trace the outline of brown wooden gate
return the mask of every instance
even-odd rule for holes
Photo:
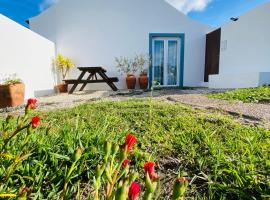
[[[218,74],[219,72],[219,68],[220,50],[221,30],[221,29],[218,29],[206,35],[206,45],[205,64],[205,68],[204,81],[207,82],[209,81],[209,75],[214,74]]]

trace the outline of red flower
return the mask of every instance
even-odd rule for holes
[[[129,160],[127,159],[125,159],[122,164],[123,167],[125,167],[129,164]]]
[[[147,172],[151,180],[155,180],[157,178],[157,174],[155,172],[155,163],[153,162],[146,162],[144,166],[145,172],[146,174]]]
[[[130,151],[131,151],[134,145],[137,141],[136,137],[134,135],[130,134],[129,134],[126,136],[125,145],[127,148],[128,153]]]
[[[31,123],[33,129],[35,129],[38,125],[40,121],[40,118],[37,116],[36,116],[32,118]]]
[[[132,182],[131,186],[130,186],[128,195],[129,199],[130,200],[137,200],[140,190],[140,185],[136,182]]]
[[[27,103],[27,107],[30,109],[35,109],[36,107],[37,99],[29,98],[31,99],[28,99]]]
[[[31,190],[27,187],[25,187],[22,189],[22,193],[29,193],[30,191]]]

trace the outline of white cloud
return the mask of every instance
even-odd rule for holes
[[[39,10],[42,11],[43,11],[49,7],[53,4],[57,3],[59,0],[42,0],[44,1],[40,4],[39,5]]]
[[[192,11],[203,11],[212,0],[165,0],[168,2],[179,10],[183,12],[185,14],[187,14]]]

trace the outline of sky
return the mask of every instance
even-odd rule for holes
[[[237,17],[253,8],[266,2],[270,2],[270,0],[165,0],[167,1],[179,10],[190,17],[203,23],[209,25],[213,27],[218,27],[225,23],[232,17]],[[55,3],[60,0],[0,0],[0,13],[12,19],[25,26],[28,25],[24,22],[30,18],[37,15]]]

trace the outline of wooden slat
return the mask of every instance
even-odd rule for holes
[[[90,83],[101,83],[105,82],[103,83],[110,82],[117,82],[119,81],[117,77],[111,77],[113,78],[109,78],[108,81],[104,80],[78,80],[74,79],[66,80],[63,81],[67,84],[83,84],[87,83],[85,84]]]
[[[102,67],[98,66],[94,67],[79,67],[77,68],[81,71],[96,72],[100,71],[100,70],[104,72],[108,72]]]

